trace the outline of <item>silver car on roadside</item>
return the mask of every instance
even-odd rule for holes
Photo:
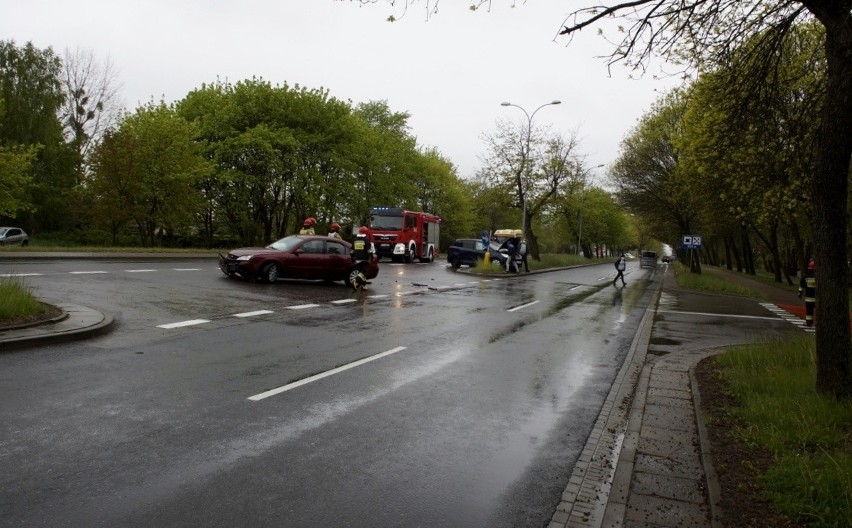
[[[28,234],[23,229],[14,227],[0,227],[0,245],[16,245],[27,246],[29,242]]]

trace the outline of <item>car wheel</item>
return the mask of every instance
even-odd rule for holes
[[[426,257],[419,259],[423,263],[429,263],[433,262],[433,252],[431,248],[430,248]]]
[[[23,247],[28,245],[28,240],[23,240],[21,246],[22,244],[22,248]]]
[[[359,271],[357,267],[353,267],[349,272],[347,280],[347,285],[354,289],[357,289],[357,278]]]
[[[403,259],[405,263],[410,263],[413,261],[413,257],[415,253],[414,248],[413,246],[410,246],[406,252]]]
[[[457,257],[450,260],[450,265],[453,270],[457,270],[460,266],[461,265],[458,257]]]
[[[277,264],[273,263],[268,263],[263,269],[261,275],[263,281],[269,283],[273,283],[277,281],[279,274],[279,268]]]

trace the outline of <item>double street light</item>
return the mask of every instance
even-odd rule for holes
[[[511,106],[520,109],[528,119],[525,146],[522,153],[521,166],[519,169],[519,178],[523,178],[519,183],[519,190],[521,195],[522,207],[522,232],[526,238],[526,218],[527,188],[529,177],[528,173],[532,123],[533,118],[538,111],[547,106],[562,104],[560,100],[554,100],[538,107],[530,114],[521,106],[508,102],[502,102],[500,105],[506,107]]]

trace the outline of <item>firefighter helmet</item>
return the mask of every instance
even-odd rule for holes
[[[312,217],[309,217],[305,219],[303,224],[305,228],[306,227],[311,227],[314,225],[315,221],[316,220]]]
[[[361,235],[365,235],[365,236],[369,235],[369,228],[365,226],[361,226],[358,231],[358,234]]]
[[[330,230],[333,232],[338,232],[340,228],[340,225],[337,223],[332,223],[330,227]]]
[[[808,264],[808,270],[813,271],[815,270],[815,264],[813,259],[810,259],[809,263]]]

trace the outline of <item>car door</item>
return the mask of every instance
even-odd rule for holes
[[[306,279],[314,279],[323,278],[327,262],[324,253],[324,241],[321,239],[311,239],[306,241],[293,251],[293,255],[288,260],[288,269],[287,276],[291,278]]]
[[[350,252],[350,248],[341,242],[330,240],[326,242],[326,253],[328,274],[325,278],[332,280],[345,280],[352,265]]]

